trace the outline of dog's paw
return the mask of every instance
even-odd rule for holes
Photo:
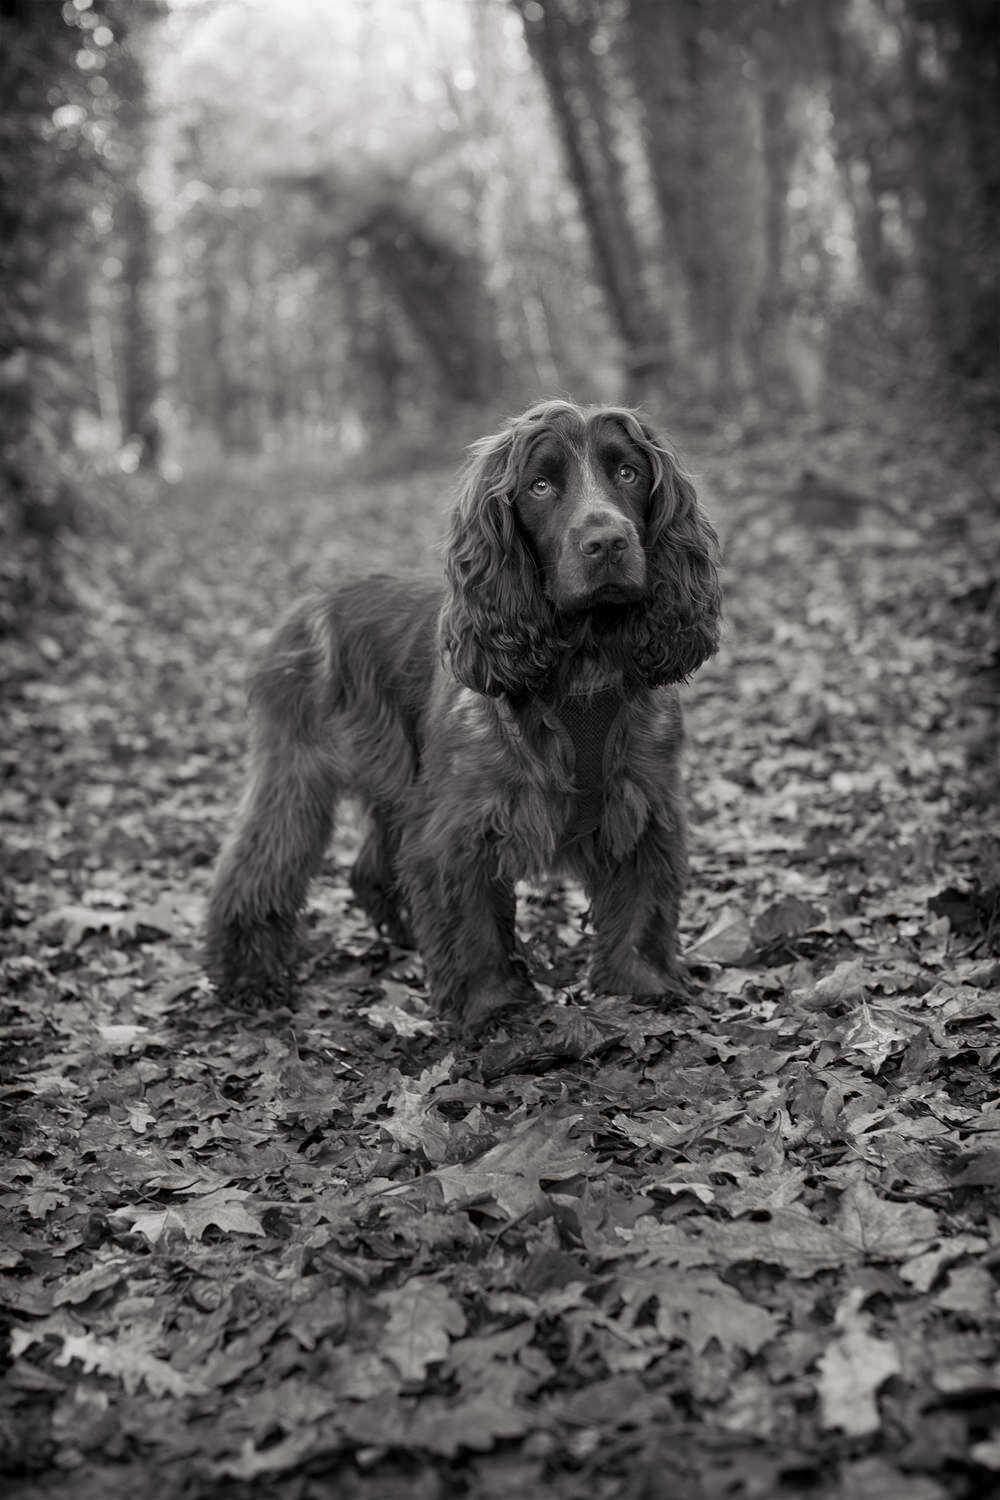
[[[210,974],[216,993],[224,1005],[250,1012],[276,1009],[289,1005],[293,1000],[296,986],[293,972],[289,966],[276,964],[270,967],[233,962],[223,966],[213,966]]]
[[[468,984],[463,999],[450,1012],[462,1032],[468,1034],[480,1030],[493,1015],[512,1007],[541,1002],[540,994],[528,979],[512,973],[490,975]]]
[[[626,995],[636,998],[647,998],[679,995],[681,988],[676,973],[656,967],[640,956],[634,955],[627,959],[595,966],[590,974],[589,987],[596,993],[614,995]]]
[[[215,986],[217,994],[224,1005],[249,1013],[282,1009],[292,1004],[295,993],[295,984],[290,974],[265,978],[242,976],[234,979],[217,981]]]
[[[292,968],[292,950],[294,946],[294,927],[288,922],[243,923],[234,921],[215,931],[210,931],[204,955],[205,965],[222,1002],[250,1011],[272,1008],[287,1004],[294,991]]]

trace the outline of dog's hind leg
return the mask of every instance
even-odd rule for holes
[[[229,997],[242,999],[284,994],[294,953],[296,925],[310,881],[318,869],[331,834],[338,787],[320,747],[290,742],[280,756],[270,751],[257,758],[235,829],[221,852],[207,915],[206,962],[220,989]]]
[[[504,947],[509,954],[514,954],[517,947],[516,926],[517,905],[514,885],[508,881],[496,876],[491,886],[492,906]]]
[[[413,947],[413,940],[402,907],[402,895],[397,872],[399,838],[391,831],[386,818],[370,810],[370,823],[350,874],[350,884],[356,900],[378,930],[385,933],[393,943],[406,947]]]
[[[205,955],[207,968],[226,995],[247,1000],[285,993],[294,947],[296,925],[311,879],[318,869],[330,837],[337,798],[346,778],[339,757],[334,723],[328,709],[329,666],[322,621],[304,611],[290,618],[277,634],[250,688],[254,708],[252,770],[235,827],[221,851],[207,913]]]

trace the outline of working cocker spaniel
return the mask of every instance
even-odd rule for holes
[[[369,829],[352,871],[353,892],[374,923],[398,941],[416,940],[434,1001],[446,1015],[467,1027],[535,993],[514,955],[515,880],[559,868],[579,878],[589,894],[595,938],[589,984],[607,994],[659,995],[676,985],[676,928],[686,872],[685,826],[679,770],[683,723],[676,687],[718,648],[719,603],[717,539],[671,449],[631,410],[554,401],[534,407],[473,447],[451,520],[443,585],[379,575],[337,585],[298,607],[278,630],[252,680],[253,769],[238,821],[220,857],[208,914],[207,960],[223,993],[249,999],[284,993],[299,913],[329,839],[337,800],[351,793],[366,805]]]

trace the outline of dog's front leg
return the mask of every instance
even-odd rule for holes
[[[426,831],[411,842],[401,865],[416,940],[425,964],[428,987],[438,1009],[464,1029],[473,1031],[499,1010],[540,998],[534,986],[513,960],[515,903],[512,886],[497,873],[491,847],[462,827],[442,848],[439,828],[431,840]]]
[[[595,991],[611,994],[660,995],[675,991],[679,985],[676,951],[680,902],[686,878],[686,859],[682,828],[649,824],[634,851],[611,867],[596,868],[589,881],[596,940],[589,981]]]

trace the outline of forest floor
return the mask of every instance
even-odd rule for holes
[[[212,863],[242,783],[245,667],[281,607],[339,570],[433,560],[452,475],[429,469],[381,478],[243,466],[169,487],[137,483],[114,533],[89,540],[103,560],[100,588],[79,578],[82,612],[50,616],[3,657],[0,806],[8,846],[3,887],[0,1286],[10,1348],[0,1394],[0,1466],[6,1495],[92,1500],[197,1497],[585,1500],[962,1500],[1000,1493],[1000,831],[996,822],[998,467],[870,417],[840,428],[680,436],[726,546],[727,632],[723,649],[686,690],[694,863],[684,933],[695,980],[686,1003],[659,1008],[590,997],[578,981],[587,949],[577,893],[552,887],[524,892],[522,935],[541,966],[562,971],[541,1012],[506,1017],[475,1045],[457,1040],[426,1010],[417,957],[378,940],[348,899],[349,826],[336,838],[303,928],[307,953],[297,1008],[247,1016],[222,1009],[198,969],[199,926]]]

